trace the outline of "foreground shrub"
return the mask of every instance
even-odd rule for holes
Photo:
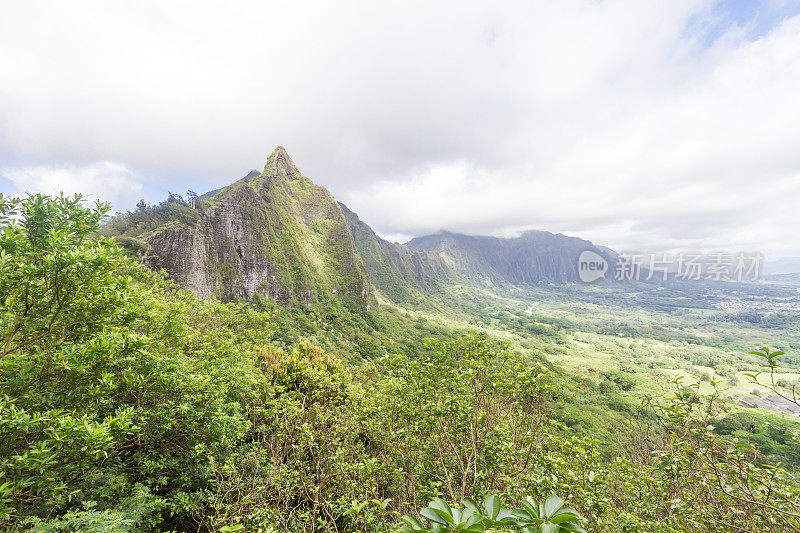
[[[431,522],[430,528],[415,518],[406,515],[402,517],[405,524],[400,530],[404,533],[445,533],[449,532],[482,533],[487,530],[498,531],[520,531],[524,533],[552,533],[585,532],[581,525],[582,517],[574,510],[564,506],[564,501],[557,496],[551,495],[541,503],[528,496],[520,502],[521,508],[513,509],[502,508],[500,498],[496,495],[487,495],[482,508],[474,500],[467,498],[462,501],[464,507],[452,506],[443,500],[436,498],[430,502],[429,506],[421,510],[420,514]]]

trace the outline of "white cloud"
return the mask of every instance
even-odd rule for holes
[[[445,229],[506,235],[530,227],[576,234],[623,249],[731,247],[762,250],[773,255],[800,255],[800,215],[791,204],[800,191],[800,17],[755,32],[746,24],[726,27],[715,0],[567,0],[522,2],[417,2],[390,3],[336,2],[80,2],[17,2],[4,5],[0,28],[0,174],[8,175],[7,167],[90,167],[98,161],[115,161],[143,176],[164,176],[162,182],[145,182],[149,202],[160,200],[167,188],[215,188],[261,165],[274,145],[284,144],[305,174],[325,185],[375,229],[393,237]],[[761,12],[778,7],[764,3]]]
[[[31,193],[55,194],[62,192],[68,194],[81,193],[90,201],[98,200],[110,202],[114,211],[123,211],[133,208],[142,195],[143,188],[141,180],[122,164],[108,162],[102,162],[91,165],[78,167],[63,167],[40,166],[4,169],[3,175],[17,187],[16,194]]]
[[[646,90],[634,82],[643,69],[638,68],[610,93],[612,85],[603,80],[580,82],[587,94],[570,96],[571,109],[559,110],[526,130],[534,156],[500,168],[460,162],[424,165],[408,180],[382,180],[348,194],[348,205],[381,230],[396,231],[402,227],[417,235],[443,228],[455,231],[509,235],[530,227],[583,236],[619,249],[665,250],[729,248],[743,250],[762,250],[774,257],[800,253],[796,238],[800,223],[793,207],[800,195],[800,155],[794,147],[800,145],[800,101],[796,96],[800,87],[800,17],[794,17],[758,41],[727,40],[686,64],[658,63],[665,86]]]

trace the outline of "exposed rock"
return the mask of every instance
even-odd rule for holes
[[[739,404],[745,407],[751,408],[760,407],[779,413],[785,413],[796,417],[800,417],[800,406],[786,398],[776,395],[768,395],[760,397],[753,397],[739,398]]]

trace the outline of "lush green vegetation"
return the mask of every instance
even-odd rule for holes
[[[180,225],[188,227],[194,225],[211,204],[208,200],[200,200],[193,191],[189,191],[187,195],[188,199],[184,199],[182,195],[171,193],[166,200],[156,205],[150,206],[142,200],[137,205],[135,210],[120,214],[111,219],[103,228],[103,232],[108,235],[114,235],[121,246],[133,255],[140,255],[146,251],[147,245],[143,238],[155,229],[169,225]]]
[[[498,304],[497,311],[457,306],[436,318],[388,306],[368,311],[333,299],[285,308],[263,299],[248,303],[203,301],[125,255],[115,240],[97,235],[107,205],[88,210],[78,198],[32,196],[20,201],[0,197],[0,324],[3,333],[0,366],[0,527],[10,530],[59,531],[397,531],[549,531],[585,529],[589,531],[800,531],[800,489],[793,475],[749,441],[778,446],[773,455],[793,456],[788,422],[753,429],[742,415],[730,410],[714,374],[675,382],[669,395],[647,387],[639,363],[609,365],[584,378],[560,366],[579,343],[621,341],[606,348],[623,352],[651,325],[616,317],[634,329],[611,337],[606,317],[596,316],[596,329],[580,328],[559,301],[529,311],[520,295],[486,300]],[[752,363],[764,359],[776,391],[786,393],[776,353],[751,353]],[[464,313],[473,313],[486,331],[465,333]],[[632,401],[637,392],[652,392],[644,403]],[[442,304],[459,299],[457,293],[440,295]],[[520,508],[503,508],[500,500],[520,502]],[[719,353],[718,346],[702,345],[710,355]],[[642,365],[662,357],[653,352]]]

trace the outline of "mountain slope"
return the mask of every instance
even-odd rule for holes
[[[173,220],[140,237],[148,244],[142,260],[152,268],[162,268],[180,284],[204,298],[214,297],[224,300],[239,298],[251,299],[257,295],[278,300],[297,300],[308,304],[323,294],[354,298],[367,306],[371,288],[368,278],[357,252],[342,209],[329,192],[301,174],[283,147],[278,147],[270,156],[261,174],[252,173],[236,183],[198,199],[196,222]]]
[[[370,278],[372,285],[391,301],[398,303],[421,304],[427,301],[433,293],[449,282],[455,281],[456,276],[452,268],[435,253],[416,249],[400,244],[392,243],[381,238],[375,232],[344,204],[340,203],[350,227],[356,247]]]

